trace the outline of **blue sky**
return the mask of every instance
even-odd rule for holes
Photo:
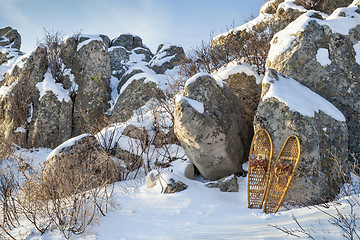
[[[10,26],[18,30],[22,37],[22,50],[27,52],[34,48],[38,39],[43,37],[43,28],[50,30],[59,30],[65,35],[71,35],[80,30],[85,34],[104,34],[112,38],[124,33],[130,33],[138,35],[143,39],[144,44],[150,47],[152,51],[156,51],[158,45],[165,42],[179,44],[188,49],[198,44],[203,40],[209,40],[211,30],[216,35],[226,31],[227,27],[231,27],[234,21],[235,26],[241,25],[252,12],[256,17],[265,0],[155,0],[35,0],[0,0],[0,28]]]

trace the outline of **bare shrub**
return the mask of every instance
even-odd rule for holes
[[[252,66],[256,70],[258,74],[264,74],[266,61],[270,45],[271,38],[273,37],[273,25],[270,19],[269,19],[249,29],[237,32],[234,30],[229,31],[227,34],[216,39],[211,42],[212,43],[203,41],[200,45],[193,48],[191,52],[180,62],[180,74],[181,74],[188,78],[199,72],[206,72],[210,73],[228,63],[235,61],[239,63],[245,62]],[[245,22],[252,21],[255,17],[251,15]]]
[[[63,65],[61,55],[62,54],[61,49],[61,43],[64,36],[63,35],[60,31],[48,30],[44,28],[44,35],[43,40],[44,44],[47,49],[47,55],[48,65],[50,69],[52,76],[56,81],[57,82],[62,82],[64,77],[64,70],[62,66]]]
[[[39,171],[29,168],[21,171],[21,180],[19,183],[20,194],[17,200],[18,208],[21,214],[42,234],[49,230],[57,229],[62,233],[65,239],[69,239],[73,235],[79,235],[85,232],[91,224],[95,222],[102,216],[106,215],[112,205],[111,198],[113,191],[113,185],[109,185],[109,180],[105,178],[100,178],[82,169],[82,171],[69,171],[69,166],[65,163],[56,165],[56,174],[49,176],[44,179],[42,167]],[[91,164],[90,168],[96,168],[100,171],[108,171],[107,166],[98,167]],[[104,163],[100,161],[94,164],[102,165]],[[99,187],[94,188],[90,187],[95,185]],[[84,189],[90,189],[85,192]]]

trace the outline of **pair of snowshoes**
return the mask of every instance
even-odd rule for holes
[[[293,135],[287,138],[275,162],[273,162],[273,146],[271,138],[268,132],[264,129],[259,129],[255,134],[253,138],[249,155],[248,180],[248,207],[261,209],[262,207],[265,213],[276,213],[280,207],[285,197],[294,176],[300,157],[300,142],[297,136]]]

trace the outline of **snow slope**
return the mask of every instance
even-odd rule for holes
[[[291,239],[291,237],[268,225],[276,225],[294,230],[297,226],[292,216],[296,217],[298,221],[305,229],[312,228],[311,235],[316,239],[340,239],[342,232],[337,228],[329,223],[329,217],[314,207],[288,210],[282,208],[277,214],[265,214],[260,210],[247,208],[247,179],[241,176],[238,180],[240,191],[233,193],[221,192],[217,189],[209,189],[205,187],[204,181],[189,180],[183,176],[182,172],[187,163],[180,160],[173,163],[173,168],[162,170],[162,177],[166,180],[173,178],[183,182],[189,186],[185,191],[173,194],[161,194],[161,186],[158,182],[154,188],[147,188],[145,178],[129,181],[116,183],[113,198],[115,208],[83,235],[74,237],[71,239],[96,239],[100,240],[125,239],[133,240],[138,239]],[[41,236],[36,233],[30,233],[34,229],[25,224],[22,229],[17,229],[17,234],[21,233],[29,240],[48,240],[63,239],[58,231],[48,232]],[[345,197],[338,202],[338,208],[344,213],[349,213],[350,209]],[[329,209],[324,209],[329,213],[336,214],[335,207],[330,207]],[[307,239],[306,234],[296,233],[302,239]],[[354,211],[360,211],[357,205]],[[360,225],[360,219],[355,220]]]

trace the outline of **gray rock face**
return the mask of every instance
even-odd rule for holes
[[[221,179],[215,182],[207,183],[205,186],[209,188],[219,188],[221,192],[238,192],[239,190],[238,182],[237,181],[237,177],[234,175],[232,175],[232,176],[224,178]]]
[[[166,70],[171,69],[173,69],[177,64],[185,55],[183,48],[178,46],[172,45],[167,45],[161,44],[158,48],[157,52],[154,57],[153,57],[149,63],[150,68],[154,70],[155,72],[159,74],[163,74]]]
[[[291,186],[287,194],[286,201],[292,204],[300,204],[309,205],[321,203],[331,200],[338,192],[343,183],[344,179],[339,176],[338,171],[346,171],[347,161],[347,155],[348,133],[346,124],[336,120],[321,111],[314,113],[314,117],[305,116],[296,111],[292,111],[285,103],[280,101],[273,97],[260,102],[254,121],[254,126],[255,130],[262,128],[267,129],[273,141],[274,153],[275,159],[287,137],[294,134],[300,139],[301,145],[301,158]],[[268,74],[271,80],[270,82],[276,83],[280,77],[285,78],[273,70],[269,70]],[[269,84],[263,84],[263,96],[269,91]],[[335,161],[333,156],[337,156]]]
[[[165,94],[157,86],[154,82],[145,82],[145,78],[140,78],[140,79],[132,81],[121,94],[120,94],[112,112],[111,119],[112,122],[123,122],[131,118],[133,111],[137,110],[142,106],[146,104],[151,98],[160,98]]]
[[[62,196],[66,196],[73,193],[77,193],[92,188],[97,187],[105,183],[110,183],[121,179],[121,167],[113,162],[107,155],[101,147],[95,137],[88,135],[81,135],[73,139],[73,144],[60,145],[56,150],[55,154],[48,159],[42,174],[42,179],[45,185],[50,182],[59,189],[59,191]]]
[[[360,129],[358,126],[360,119],[360,65],[355,60],[355,54],[354,46],[360,39],[360,24],[356,27],[348,31],[349,35],[343,35],[336,32],[326,25],[327,20],[319,20],[320,15],[314,14],[309,19],[310,22],[304,30],[300,30],[294,35],[296,38],[291,44],[290,48],[273,59],[268,59],[267,66],[273,68],[279,72],[296,80],[329,101],[342,111],[346,118],[349,131],[349,151],[356,153],[359,157],[360,135]],[[341,17],[351,19],[347,14],[359,16],[359,9],[356,11],[340,11],[336,14]],[[275,41],[281,40],[275,36]],[[319,59],[327,60],[321,63]],[[324,57],[319,57],[320,53]]]
[[[260,100],[261,90],[261,84],[258,85],[254,76],[250,76],[244,73],[239,73],[228,76],[228,79],[223,80],[228,83],[233,90],[238,99],[238,106],[244,109],[244,116],[246,120],[248,127],[248,132],[251,133],[251,137],[253,134],[253,121],[255,114],[257,108]]]
[[[2,87],[9,89],[9,93],[1,97],[0,102],[1,107],[0,116],[0,131],[5,140],[14,142],[21,146],[29,146],[32,140],[30,135],[29,130],[34,124],[33,119],[30,118],[31,111],[38,107],[39,103],[39,93],[35,86],[37,83],[42,81],[44,73],[45,73],[47,68],[46,49],[39,46],[25,61],[24,66],[21,68],[15,66],[11,74],[6,74],[4,79],[1,83]]]
[[[72,136],[78,135],[82,132],[84,120],[82,115],[88,115],[90,122],[88,123],[92,124],[104,114],[109,107],[108,101],[110,100],[109,83],[110,85],[110,59],[105,41],[93,40],[77,49],[80,43],[74,38],[69,38],[62,44],[63,54],[63,61],[65,65],[71,68],[77,84],[78,88],[74,103],[73,125]]]
[[[211,180],[216,180],[234,173],[242,172],[241,164],[247,160],[247,153],[249,145],[249,135],[245,120],[238,107],[236,97],[228,85],[220,87],[210,75],[200,75],[194,76],[184,90],[183,97],[177,99],[175,106],[174,123],[174,131],[189,158],[199,171],[204,178]],[[198,106],[203,106],[204,111],[194,109],[194,104]]]

